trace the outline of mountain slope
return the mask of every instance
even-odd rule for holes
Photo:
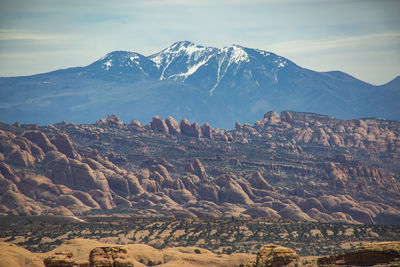
[[[342,72],[318,72],[306,69],[285,58],[270,52],[233,45],[221,49],[197,45],[191,42],[183,41],[174,44],[158,53],[147,57],[137,53],[121,51],[112,52],[86,67],[72,68],[32,76],[0,78],[0,120],[10,123],[16,122],[47,124],[63,120],[78,123],[93,122],[99,117],[112,113],[118,114],[125,121],[135,118],[140,121],[149,121],[154,113],[164,116],[186,117],[201,123],[207,121],[213,125],[223,128],[231,128],[235,121],[252,122],[264,114],[265,110],[273,109],[279,111],[288,109],[298,111],[320,113],[348,119],[358,117],[379,117],[396,120],[400,120],[400,111],[397,107],[400,100],[400,84],[396,79],[386,85],[376,86],[363,82]]]

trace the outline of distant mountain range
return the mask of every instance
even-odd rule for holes
[[[393,120],[400,120],[400,76],[385,85],[375,86],[359,80],[343,72],[318,72],[303,68],[285,58],[270,52],[233,45],[221,49],[196,45],[190,41],[177,42],[158,53],[147,57],[134,52],[118,51],[112,52],[95,62],[85,67],[70,68],[32,76],[0,78],[0,120],[9,123],[15,122],[49,124],[64,120],[79,123],[91,123],[108,114],[117,114],[122,120],[127,122],[132,118],[144,122],[149,121],[153,115],[157,114],[163,117],[170,115],[177,118],[184,118],[201,123],[208,121],[214,126],[224,128],[233,128],[235,121],[244,122],[252,122],[259,118],[268,110],[290,110],[325,114],[347,119],[365,117],[375,117]]]

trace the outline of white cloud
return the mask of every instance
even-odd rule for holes
[[[13,29],[0,29],[0,41],[13,40],[22,40],[41,41],[56,40],[58,41],[75,39],[75,37],[71,35],[59,34],[49,34],[37,33],[29,32],[21,30]]]
[[[355,48],[359,48],[369,46],[374,46],[381,47],[384,43],[400,44],[400,32],[386,32],[388,33],[371,34],[356,36],[348,36],[340,38],[335,39],[313,40],[297,40],[272,44],[268,48],[281,53],[304,53],[317,52],[331,50],[338,50]]]

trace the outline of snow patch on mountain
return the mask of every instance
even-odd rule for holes
[[[109,61],[104,62],[102,68],[107,71],[109,70],[112,65],[112,59],[107,60]]]
[[[225,47],[220,51],[223,53],[225,53],[229,55],[229,65],[233,63],[240,64],[238,63],[245,62],[250,62],[249,57],[248,55],[243,48],[243,47],[236,45],[231,45],[233,46]]]
[[[181,42],[177,42],[160,52],[156,54],[147,57],[154,62],[159,70],[161,71],[160,80],[167,79],[171,79],[183,81],[189,76],[196,72],[198,68],[207,62],[217,49],[210,47],[206,47],[198,45],[188,41]]]
[[[183,81],[187,79],[190,75],[194,74],[199,68],[209,61],[209,60],[212,56],[212,55],[199,62],[188,67],[187,72],[176,74],[169,76],[169,78],[171,78],[175,80]]]
[[[248,53],[244,49],[244,48],[238,45],[233,45],[231,46],[225,47],[219,51],[218,69],[216,82],[209,92],[209,95],[212,96],[214,91],[219,85],[232,65],[233,65],[233,75],[235,76],[241,64],[251,62]]]

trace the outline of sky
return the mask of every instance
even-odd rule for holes
[[[169,46],[176,41],[193,40],[196,44],[221,48],[233,44],[270,51],[293,61],[300,66],[318,71],[340,70],[364,81],[377,85],[386,83],[400,75],[400,0],[121,0],[67,0],[0,0],[0,76],[15,76],[36,74],[64,68],[88,65],[111,51],[120,50],[133,51],[147,56],[155,53]]]

